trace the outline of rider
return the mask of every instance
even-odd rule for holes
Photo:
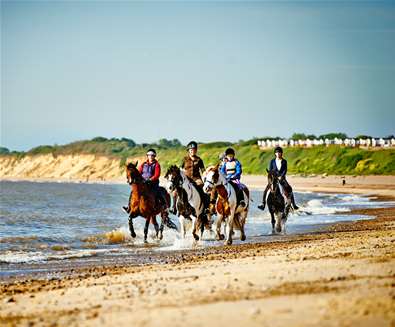
[[[233,148],[228,148],[225,152],[225,157],[221,166],[220,167],[220,171],[225,175],[227,180],[233,182],[237,187],[237,198],[238,202],[241,206],[245,206],[245,203],[242,197],[242,192],[240,192],[244,186],[240,181],[241,176],[242,172],[242,166],[240,162],[235,158],[235,152]]]
[[[282,186],[287,193],[287,198],[290,197],[292,205],[295,210],[300,209],[295,203],[294,194],[293,196],[292,188],[289,184],[286,179],[287,167],[287,161],[283,157],[283,149],[279,146],[274,149],[275,158],[270,161],[269,167],[269,171],[274,171],[277,173],[279,181]],[[270,185],[267,185],[263,195],[262,204],[258,206],[259,209],[264,210],[266,205],[266,199],[267,193],[270,188]]]
[[[194,141],[190,141],[187,145],[188,154],[184,157],[181,164],[181,168],[183,168],[185,172],[186,176],[196,183],[201,189],[203,185],[203,181],[200,173],[203,173],[205,169],[204,164],[201,158],[197,154],[198,144]],[[173,193],[173,206],[171,211],[174,215],[177,212],[176,207],[176,195],[177,194]]]
[[[164,206],[166,202],[165,197],[161,188],[159,188],[159,179],[161,171],[160,163],[156,159],[156,153],[155,149],[149,149],[146,154],[147,160],[140,165],[138,169],[144,179],[146,183],[149,183],[157,194],[157,198],[160,206]],[[123,209],[129,213],[131,207],[123,207]],[[129,200],[130,205],[130,199],[132,195],[132,191]]]
[[[184,157],[180,167],[185,170],[185,174],[191,179],[199,186],[203,185],[202,176],[201,178],[201,173],[203,173],[205,169],[204,164],[201,158],[197,154],[198,144],[194,141],[192,141],[187,144],[188,155]]]

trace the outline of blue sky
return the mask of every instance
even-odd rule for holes
[[[97,136],[133,138],[136,142],[149,142],[164,138],[178,138],[184,143],[192,139],[203,141],[227,140],[234,141],[268,135],[289,136],[295,132],[320,134],[339,130],[350,135],[367,134],[382,136],[395,133],[395,2],[329,1],[184,2],[27,1],[1,1],[1,145],[14,150],[25,150],[41,144],[61,144]]]

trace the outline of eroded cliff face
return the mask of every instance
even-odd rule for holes
[[[86,154],[70,155],[59,155],[55,156],[51,154],[43,155],[30,155],[20,158],[13,156],[0,156],[0,179],[51,180],[74,181],[104,181],[123,182],[126,180],[124,167],[120,167],[120,159]]]

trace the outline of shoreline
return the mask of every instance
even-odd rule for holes
[[[134,265],[129,262],[116,262],[113,266],[105,265],[70,267],[60,272],[36,274],[8,279],[0,279],[0,324],[10,326],[38,325],[43,326],[63,325],[78,326],[130,326],[181,326],[187,324],[211,327],[220,324],[239,324],[243,326],[289,326],[290,321],[297,326],[319,325],[332,326],[393,326],[395,322],[395,207],[356,209],[343,214],[374,215],[374,219],[329,224],[309,233],[277,236],[266,242],[219,246],[160,253],[163,261],[152,264]],[[384,179],[381,194],[371,192],[381,183],[375,179],[376,184],[359,184],[365,195],[394,200],[391,184],[388,188]],[[331,185],[321,183],[320,188],[330,192]]]
[[[312,175],[308,176],[292,175],[288,175],[287,179],[293,187],[295,191],[301,191],[337,193],[345,193],[366,194],[367,191],[372,195],[381,196],[381,195],[395,198],[395,175],[370,175],[362,176],[340,175]],[[120,178],[105,180],[94,179],[90,180],[58,178],[35,178],[1,177],[0,182],[28,182],[51,183],[66,183],[85,184],[126,185],[126,179]],[[244,174],[241,181],[251,189],[262,190],[266,187],[266,175],[252,175]],[[161,176],[160,183],[164,186],[165,180]],[[346,185],[342,185],[342,179],[346,179]]]

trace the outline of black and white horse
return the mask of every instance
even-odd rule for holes
[[[203,198],[205,196],[195,183],[191,181],[179,167],[172,165],[165,174],[165,178],[168,182],[167,189],[171,192],[177,191],[177,208],[182,238],[186,236],[186,219],[190,218],[192,221],[192,233],[195,240],[199,240],[198,231],[200,228],[200,237],[203,237],[204,228],[210,224],[210,218],[205,213],[205,202]]]

